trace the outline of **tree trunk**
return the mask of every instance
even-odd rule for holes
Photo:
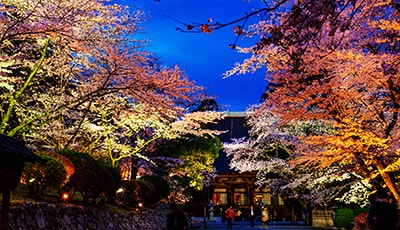
[[[398,192],[392,180],[385,169],[385,168],[381,161],[377,160],[376,161],[376,165],[380,175],[385,183],[388,187],[391,192],[394,196],[397,202],[397,204],[400,204],[400,197]]]

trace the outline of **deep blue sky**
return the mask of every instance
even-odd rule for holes
[[[225,23],[243,16],[245,13],[263,6],[261,0],[253,0],[249,2],[245,0],[161,0],[157,2],[153,0],[113,0],[113,2],[129,6],[133,10],[138,8],[144,10],[150,18],[142,24],[146,36],[150,41],[147,50],[154,53],[161,58],[163,63],[167,66],[178,64],[182,70],[186,72],[190,80],[196,81],[196,84],[205,87],[208,94],[216,97],[216,101],[224,111],[244,111],[249,105],[258,103],[267,83],[264,79],[264,71],[259,71],[251,75],[238,75],[223,79],[222,74],[234,66],[234,63],[243,61],[247,56],[229,48],[228,45],[234,42],[236,38],[231,26],[208,34],[177,32],[174,27],[182,26],[164,15],[166,15],[187,23],[197,22],[205,23],[209,17],[215,22]],[[239,39],[238,44],[244,47],[249,41]]]

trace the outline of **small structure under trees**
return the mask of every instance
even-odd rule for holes
[[[24,166],[24,162],[38,162],[42,161],[40,157],[31,152],[25,145],[22,141],[17,140],[2,134],[0,134],[0,193],[2,193],[2,205],[1,210],[0,229],[3,230],[8,229],[8,215],[10,204],[10,192],[15,189],[20,179]]]

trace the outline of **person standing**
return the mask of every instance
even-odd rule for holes
[[[264,225],[267,230],[268,228],[269,213],[267,207],[263,207],[262,209],[262,213],[261,220],[262,224]]]
[[[209,221],[214,221],[214,210],[215,212],[214,208],[214,204],[212,200],[211,199],[209,205],[208,203],[209,209]]]
[[[171,202],[169,205],[169,209],[167,215],[167,230],[186,230],[188,225],[188,222],[187,218],[184,213],[180,210],[178,208],[175,202]]]
[[[250,224],[251,227],[254,227],[255,223],[255,211],[252,205],[250,208],[250,212],[249,216]]]
[[[389,201],[389,197],[386,191],[382,188],[378,188],[376,195],[376,200],[372,204],[369,210],[367,219],[368,223],[372,228],[372,230],[396,230],[396,224],[399,219],[398,212],[396,206]]]
[[[225,213],[226,215],[227,225],[226,229],[228,230],[232,230],[232,226],[234,218],[234,216],[235,214],[233,209],[231,205],[226,211]]]
[[[219,214],[221,218],[222,223],[226,222],[225,221],[226,215],[224,215],[224,210],[221,206],[219,209]]]

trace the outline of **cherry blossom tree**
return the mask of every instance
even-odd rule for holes
[[[256,184],[260,187],[267,188],[285,198],[288,202],[296,200],[301,202],[304,206],[304,210],[315,207],[326,208],[341,203],[364,206],[368,205],[368,196],[371,185],[360,175],[347,171],[344,167],[332,166],[320,170],[316,170],[309,166],[289,164],[294,157],[296,152],[296,148],[299,137],[309,135],[328,133],[332,131],[332,127],[324,126],[322,122],[291,122],[287,124],[282,124],[277,116],[267,110],[257,113],[258,107],[254,107],[248,111],[249,116],[246,124],[251,127],[248,138],[237,139],[230,143],[224,143],[224,149],[231,158],[230,167],[240,172],[257,172],[256,179]]]
[[[259,23],[245,27],[235,28],[237,36],[258,36],[259,40],[254,46],[243,48],[235,44],[231,46],[240,52],[249,53],[251,57],[235,65],[233,69],[226,72],[226,77],[236,74],[252,72],[265,67],[268,84],[264,97],[265,101],[262,108],[280,115],[280,122],[287,123],[294,120],[305,121],[319,120],[334,128],[334,132],[302,137],[296,147],[296,156],[292,162],[298,165],[309,165],[321,170],[327,167],[338,165],[371,181],[380,178],[400,204],[400,197],[395,182],[389,173],[399,170],[399,125],[398,121],[399,103],[399,35],[400,31],[399,20],[399,1],[377,0],[347,0],[343,1],[333,0],[320,1],[314,0],[302,0],[296,1],[278,0],[265,2],[265,7],[246,14],[244,17],[230,23],[209,22],[184,28],[209,33],[214,30],[244,22],[251,17],[259,17]]]
[[[202,89],[189,80],[177,66],[171,68],[156,66],[151,54],[144,51],[145,41],[135,39],[136,35],[140,30],[139,24],[144,18],[143,12],[138,11],[131,13],[126,7],[101,0],[72,1],[68,0],[45,1],[41,0],[26,1],[14,0],[1,1],[0,28],[0,67],[1,113],[0,132],[12,136],[24,136],[28,141],[32,131],[58,120],[60,125],[67,123],[75,128],[66,143],[70,143],[75,138],[79,130],[86,121],[91,111],[95,111],[95,107],[110,94],[124,98],[129,104],[143,104],[152,109],[156,108],[160,116],[177,118],[185,112],[184,103],[196,100],[193,96]]]
[[[379,174],[398,202],[400,200],[397,189],[387,172],[398,170],[398,124],[397,119],[399,98],[398,79],[398,39],[399,29],[398,11],[390,1],[327,1],[323,2],[303,1],[294,5],[289,12],[282,17],[279,25],[270,24],[265,27],[256,26],[258,31],[262,33],[265,39],[252,48],[253,57],[241,66],[244,71],[249,65],[265,63],[268,69],[271,84],[266,94],[265,107],[270,107],[282,116],[282,120],[309,120],[318,119],[328,122],[336,128],[332,134],[317,135],[303,138],[304,145],[297,147],[298,154],[294,163],[316,164],[320,168],[337,164],[370,180]],[[321,16],[316,11],[317,9],[327,9]]]
[[[221,118],[222,113],[202,111],[192,112],[189,108],[201,101],[212,100],[205,96],[202,87],[196,86],[178,66],[168,67],[162,66],[154,55],[145,51],[146,40],[136,40],[137,34],[141,31],[140,22],[146,18],[141,11],[130,12],[128,8],[101,0],[85,0],[81,1],[63,0],[48,1],[44,0],[5,0],[0,2],[0,99],[0,133],[25,139],[32,148],[39,151],[70,149],[91,154],[97,160],[118,168],[122,159],[139,158],[148,165],[156,165],[159,161],[170,171],[183,171],[176,168],[183,159],[159,156],[157,159],[148,155],[147,149],[157,140],[178,138],[189,134],[198,137],[211,137],[217,135],[216,131],[204,129],[204,124]]]

